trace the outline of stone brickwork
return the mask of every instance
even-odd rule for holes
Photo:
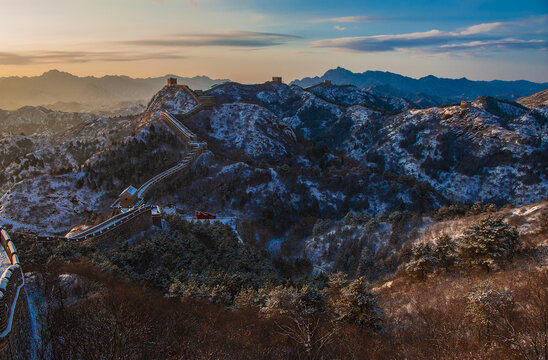
[[[143,210],[136,213],[130,217],[125,219],[122,223],[117,224],[106,230],[93,236],[93,240],[98,240],[104,243],[110,241],[114,240],[120,237],[124,237],[128,238],[140,232],[148,230],[152,227],[152,207],[144,207]]]
[[[4,251],[10,260],[11,264],[3,273],[0,278],[0,360],[30,359],[30,345],[32,337],[29,310],[25,289],[25,281],[16,248],[9,234],[5,230],[0,228],[0,241],[2,246],[0,251]]]
[[[131,236],[147,229],[151,227],[152,221],[152,206],[146,206],[142,206],[131,210],[125,213],[121,213],[94,227],[69,238],[71,240],[77,241],[94,239],[95,240],[104,240],[113,239],[122,236]]]
[[[120,213],[114,216],[102,223],[69,238],[76,241],[92,239],[97,240],[111,240],[121,236],[131,236],[152,227],[153,223],[151,206],[145,206],[145,195],[150,189],[169,178],[178,172],[188,167],[191,162],[207,149],[207,143],[198,141],[198,137],[186,126],[177,118],[168,112],[162,111],[159,118],[179,136],[189,143],[191,149],[181,161],[176,165],[157,175],[150,179],[138,189],[136,189],[130,186],[122,193],[120,197],[112,206],[115,209],[119,209]],[[201,104],[199,98],[191,89],[184,85],[171,85],[182,89],[190,95],[197,103],[195,107],[180,117],[190,116],[204,109],[214,103],[214,98],[209,99],[208,105]],[[126,212],[121,212],[121,208],[130,209]],[[156,223],[161,225],[161,220],[155,219]]]

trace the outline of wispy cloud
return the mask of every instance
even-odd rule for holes
[[[548,40],[524,40],[508,38],[506,39],[495,40],[485,41],[475,41],[464,43],[453,44],[443,45],[439,48],[442,50],[457,50],[480,49],[484,50],[489,49],[537,49],[547,51],[548,49]]]
[[[434,29],[429,31],[399,34],[336,38],[319,40],[312,43],[312,47],[323,48],[333,48],[361,52],[381,52],[417,48],[423,51],[439,52],[460,51],[476,51],[490,49],[529,49],[546,50],[547,46],[546,38],[548,34],[536,31],[533,32],[532,24],[538,23],[537,18],[526,21],[482,23],[453,31],[442,31]],[[535,39],[530,38],[532,34],[536,35]]]
[[[170,53],[148,53],[104,52],[68,51],[35,51],[33,52],[24,52],[20,53],[6,52],[0,52],[0,65],[18,65],[41,64],[68,63],[106,62],[120,62],[165,59],[181,59],[186,57]]]
[[[368,22],[386,20],[387,18],[376,17],[370,16],[350,16],[346,17],[335,17],[325,18],[313,19],[308,22],[315,23],[324,23],[328,22],[337,23],[349,23]]]
[[[335,24],[334,29],[335,29],[339,31],[344,31],[348,28],[342,26],[336,25]]]
[[[447,33],[436,30],[429,30],[431,31],[394,35],[382,35],[358,37],[349,37],[330,39],[319,40],[312,43],[312,47],[327,48],[337,48],[365,52],[372,52],[393,51],[399,48],[418,47],[444,44],[455,37]]]
[[[184,34],[167,38],[147,39],[124,41],[123,44],[128,45],[152,47],[199,47],[210,46],[233,47],[265,47],[281,45],[301,37],[292,35],[273,33],[241,31],[229,31],[227,32],[221,32],[205,34]]]
[[[107,51],[58,51],[44,50],[21,52],[0,52],[0,65],[18,65],[41,64],[68,63],[109,62],[125,62],[164,59],[181,59],[187,57],[177,54],[177,48],[194,47],[205,47],[209,46],[243,48],[251,50],[259,48],[281,45],[299,38],[297,36],[273,33],[237,31],[229,31],[207,34],[189,34],[152,39],[146,39],[101,43],[108,47],[123,45],[133,47],[133,51],[121,51],[117,50]],[[162,49],[161,51],[153,51]]]

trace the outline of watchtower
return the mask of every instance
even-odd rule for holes
[[[170,87],[176,87],[177,85],[177,78],[171,77],[167,79],[167,85]]]
[[[120,195],[120,206],[123,208],[129,208],[135,205],[137,201],[138,200],[137,195],[138,190],[134,187],[130,186],[124,190]]]
[[[460,106],[461,109],[465,109],[470,108],[470,103],[466,101],[461,101]]]
[[[280,83],[281,85],[282,81],[282,77],[272,77],[272,82],[276,83]]]

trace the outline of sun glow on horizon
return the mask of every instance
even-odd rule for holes
[[[0,32],[5,35],[0,41],[0,76],[35,76],[54,68],[80,76],[126,75],[133,77],[155,77],[170,74],[185,76],[207,75],[212,78],[226,78],[245,83],[260,82],[277,73],[289,80],[321,74],[331,68],[341,66],[356,72],[371,70],[389,71],[415,77],[430,75],[454,78],[465,77],[476,80],[516,80],[548,81],[548,5],[540,1],[529,1],[519,7],[505,0],[494,5],[476,5],[471,1],[464,1],[462,5],[419,2],[412,8],[402,0],[381,4],[367,4],[346,0],[321,4],[307,0],[294,4],[284,0],[275,4],[264,1],[235,0],[231,1],[213,0],[192,1],[158,0],[76,1],[56,0],[49,1],[30,0],[20,3],[3,1]]]

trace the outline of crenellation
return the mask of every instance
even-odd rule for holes
[[[2,249],[9,258],[11,265],[5,269],[0,279],[0,360],[5,359],[27,359],[29,354],[31,332],[30,327],[27,300],[24,285],[25,285],[24,276],[19,261],[15,245],[7,232],[0,227],[0,241],[2,245]]]
[[[159,118],[177,134],[190,144],[191,149],[183,159],[175,166],[157,175],[150,179],[138,189],[130,185],[121,193],[118,200],[112,205],[118,214],[113,216],[104,222],[67,239],[77,241],[90,239],[99,240],[110,240],[122,235],[127,236],[149,229],[155,224],[161,224],[161,219],[153,218],[151,206],[145,206],[144,197],[149,189],[188,166],[190,162],[207,149],[207,143],[199,141],[198,136],[174,116],[168,112],[162,111]],[[176,86],[189,94],[198,104],[182,116],[190,116],[207,108],[214,106],[215,102],[214,98],[210,96],[204,96],[202,91],[197,94],[185,85],[177,85],[175,78],[169,78],[167,86]],[[125,213],[123,209],[129,209]]]

